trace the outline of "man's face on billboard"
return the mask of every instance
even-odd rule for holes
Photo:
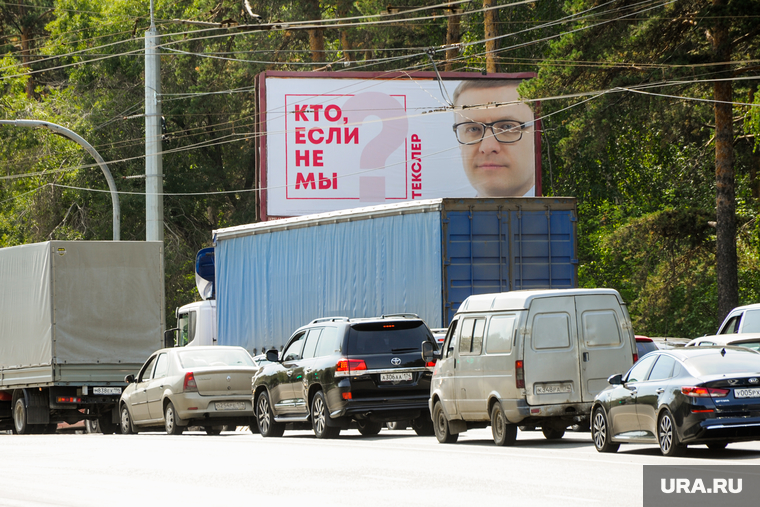
[[[472,144],[460,144],[462,161],[465,172],[471,184],[477,191],[479,197],[524,196],[535,184],[534,129],[532,125],[522,129],[522,136],[519,141],[508,143],[499,142],[490,128],[486,127],[482,141]],[[455,123],[471,122],[490,123],[506,120],[512,120],[520,124],[531,122],[534,118],[533,112],[528,105],[520,103],[493,108],[460,110],[455,113]],[[467,105],[486,104],[490,102],[507,102],[519,100],[515,84],[501,87],[480,89],[472,88],[464,90],[457,98],[456,105]]]

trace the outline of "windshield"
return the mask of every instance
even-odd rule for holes
[[[365,354],[399,354],[399,353],[420,351],[422,342],[428,340],[435,343],[426,325],[422,321],[380,322],[364,324],[356,324],[351,327],[348,343],[348,355]]]
[[[695,356],[688,359],[685,362],[689,367],[697,371],[699,375],[731,374],[740,373],[760,373],[760,354],[727,348],[725,356],[721,355],[721,348],[715,348],[713,354],[707,354]]]
[[[178,353],[179,360],[183,368],[189,368],[209,366],[254,366],[253,360],[245,349],[186,349]]]

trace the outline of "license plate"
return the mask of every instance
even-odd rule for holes
[[[225,410],[245,410],[245,402],[215,402],[215,406],[216,410],[220,411]]]
[[[746,389],[734,389],[734,398],[755,398],[760,397],[760,388],[748,388]]]
[[[93,387],[93,395],[120,395],[122,391],[120,387]]]
[[[403,372],[401,373],[385,373],[380,375],[381,382],[392,382],[407,381],[411,381],[413,377],[412,372]]]
[[[535,391],[537,395],[544,394],[550,394],[571,393],[573,389],[572,387],[572,383],[555,383],[553,384],[540,384],[535,386]]]

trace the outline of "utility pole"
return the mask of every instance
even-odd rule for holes
[[[163,241],[164,237],[163,218],[163,185],[161,127],[160,53],[159,47],[160,39],[154,23],[154,1],[150,1],[151,26],[145,35],[145,139],[146,187],[146,241]]]

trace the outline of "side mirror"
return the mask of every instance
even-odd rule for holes
[[[275,349],[271,349],[266,352],[266,357],[267,361],[274,362],[279,362],[279,354],[277,350]]]
[[[176,346],[176,337],[175,332],[179,330],[179,328],[173,328],[165,331],[164,334],[164,348],[172,348]]]
[[[127,384],[134,383],[135,381],[135,376],[132,374],[126,375],[124,379]]]
[[[433,362],[438,360],[441,356],[440,351],[435,349],[435,345],[431,342],[427,341],[423,341],[421,347],[421,353],[422,359],[426,362]]]
[[[622,379],[622,374],[616,374],[611,376],[607,379],[609,384],[612,385],[621,385],[623,384]]]

